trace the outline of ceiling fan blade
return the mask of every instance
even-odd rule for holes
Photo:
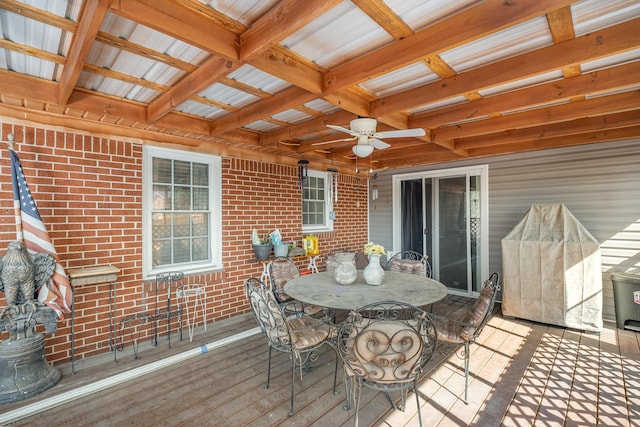
[[[346,128],[334,125],[328,125],[326,126],[334,130],[350,134],[351,135],[357,136],[358,134],[358,133]]]
[[[415,128],[413,129],[397,130],[382,132],[377,133],[373,135],[376,138],[388,138],[409,137],[415,137],[427,135],[426,134],[425,130],[421,128]]]
[[[390,144],[387,143],[378,139],[372,138],[370,138],[369,141],[369,145],[373,146],[375,148],[380,149],[384,149],[390,147]]]
[[[358,137],[356,136],[349,138],[339,139],[321,142],[314,143],[311,145],[323,145],[332,143],[348,141],[352,141],[356,139]]]

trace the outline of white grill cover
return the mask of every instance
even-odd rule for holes
[[[504,315],[589,331],[600,331],[602,327],[602,284],[600,247],[598,242],[563,204],[537,205],[533,204],[521,222],[502,240],[503,295],[502,311]]]

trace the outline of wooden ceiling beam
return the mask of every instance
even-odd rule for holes
[[[573,39],[490,64],[461,74],[376,100],[371,105],[371,115],[378,116],[394,111],[418,107],[468,93],[560,69],[569,65],[575,65],[631,50],[640,46],[640,32],[636,30],[640,25],[640,18],[630,21]]]
[[[479,121],[461,124],[433,130],[433,139],[444,141],[492,133],[512,129],[526,128],[541,123],[554,123],[577,119],[581,117],[590,117],[638,109],[640,105],[640,90],[621,93],[578,101],[501,116]]]
[[[58,84],[47,80],[0,69],[0,94],[24,98],[27,93],[30,100],[38,101],[49,104],[58,104]]]
[[[476,148],[515,143],[521,141],[531,140],[588,133],[608,129],[614,129],[635,126],[639,125],[640,111],[640,104],[636,110],[594,117],[586,117],[568,121],[552,124],[547,124],[519,129],[507,130],[495,133],[480,136],[470,137],[455,140],[455,146],[459,149],[471,150]]]
[[[358,84],[373,77],[396,70],[428,57],[505,28],[545,14],[575,2],[570,0],[541,0],[533,2],[518,2],[499,0],[487,0],[426,28],[411,36],[382,47],[362,56],[357,60],[347,62],[329,71],[324,78],[324,93],[328,94],[341,89]]]
[[[570,6],[566,6],[562,8],[550,11],[546,16],[547,20],[554,43],[558,43],[575,38],[575,34]]]
[[[185,8],[173,2],[150,0],[118,0],[111,2],[111,11],[126,18],[144,25],[175,38],[198,47],[203,50],[233,61],[238,61],[239,37],[223,25],[194,10]]]
[[[614,90],[637,85],[637,76],[640,71],[640,62],[633,62],[627,64],[565,79],[531,87],[469,102],[414,116],[410,120],[410,127],[436,127],[487,115],[514,111],[522,108],[570,99],[575,96]]]
[[[640,125],[635,126],[606,130],[600,130],[588,133],[583,133],[571,135],[566,135],[548,138],[538,138],[530,140],[513,143],[507,143],[495,146],[477,148],[469,150],[472,157],[483,157],[547,149],[613,141],[638,138],[640,137]]]
[[[294,54],[280,46],[274,46],[266,49],[254,55],[248,60],[249,64],[267,73],[282,79],[294,85],[319,95],[322,91],[323,73],[316,68],[309,65],[297,59]]]
[[[238,67],[238,63],[234,63],[224,58],[212,56],[199,67],[185,78],[181,80],[170,89],[159,96],[148,105],[147,114],[147,121],[154,122],[188,99],[196,95],[208,87],[218,79],[226,75],[234,69]]]
[[[67,61],[63,69],[58,90],[58,104],[63,105],[67,102],[76,85],[90,52],[101,25],[112,1],[108,0],[86,0],[79,19],[78,29],[73,38],[68,55]]]
[[[398,40],[411,36],[414,32],[411,27],[404,22],[398,15],[381,0],[352,0],[353,3],[364,12],[393,37]]]
[[[315,95],[297,87],[291,87],[281,92],[276,96],[251,104],[236,113],[230,114],[212,122],[210,126],[210,133],[214,135],[224,133],[269,116],[278,111],[283,111],[290,108],[294,108],[298,105],[306,103],[316,98]]]
[[[349,121],[358,117],[356,115],[347,111],[340,111],[335,113],[303,122],[297,125],[288,127],[263,134],[262,141],[264,145],[268,145],[298,138],[302,136],[330,130],[326,126],[329,124],[343,126],[348,125]]]

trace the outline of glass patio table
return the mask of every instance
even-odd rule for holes
[[[362,271],[358,271],[358,277],[355,283],[348,285],[341,285],[336,282],[332,272],[325,272],[301,276],[291,280],[285,284],[284,292],[293,298],[303,302],[333,309],[341,309],[352,310],[373,303],[384,301],[397,301],[410,304],[419,307],[430,305],[445,298],[447,294],[447,289],[445,285],[436,280],[422,276],[392,271],[385,271],[385,277],[381,285],[367,285],[362,275]]]

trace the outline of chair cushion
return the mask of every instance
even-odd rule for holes
[[[270,266],[270,277],[274,291],[279,301],[288,301],[292,298],[284,292],[284,287],[287,282],[300,275],[297,266],[292,262],[272,262]]]
[[[495,288],[490,282],[484,286],[478,298],[471,307],[459,321],[456,321],[444,318],[434,317],[435,325],[439,341],[461,344],[469,340],[475,336],[478,327],[482,322],[487,314]]]
[[[389,268],[390,271],[397,271],[410,274],[425,276],[426,274],[425,267],[422,261],[418,260],[403,259],[399,259],[393,258],[390,263]]]
[[[288,320],[288,325],[290,329],[292,344],[296,349],[301,350],[318,345],[327,339],[332,334],[332,328],[327,324],[318,319],[313,318],[304,314],[303,316],[293,318]]]
[[[482,322],[487,314],[495,288],[491,283],[484,285],[479,297],[462,319],[463,322],[469,325],[461,329],[460,334],[463,339],[470,339],[475,333],[477,328]]]

